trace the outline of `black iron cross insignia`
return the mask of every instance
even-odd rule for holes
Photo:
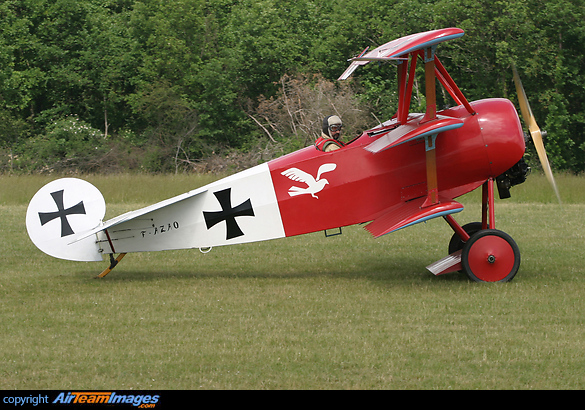
[[[74,233],[67,219],[67,215],[78,214],[86,214],[83,202],[82,200],[77,204],[67,209],[64,208],[63,197],[63,190],[50,193],[57,206],[58,210],[55,212],[50,212],[46,213],[42,212],[38,213],[40,218],[41,226],[59,217],[61,221],[61,237],[65,237]]]
[[[227,228],[226,240],[232,239],[244,235],[237,223],[235,218],[242,216],[255,216],[250,199],[247,200],[233,209],[231,205],[231,187],[214,193],[222,208],[221,211],[210,212],[204,211],[203,213],[206,223],[208,229],[225,220]]]

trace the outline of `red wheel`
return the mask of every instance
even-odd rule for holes
[[[516,274],[520,265],[520,252],[518,247],[514,240],[507,234],[498,230],[488,229],[479,232],[472,236],[468,242],[464,245],[462,253],[462,263],[463,269],[469,277],[471,279],[478,282],[506,282],[511,280]]]

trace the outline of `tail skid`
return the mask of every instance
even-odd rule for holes
[[[117,258],[114,259],[113,254],[110,254],[110,264],[108,268],[107,268],[98,275],[97,274],[96,279],[105,277],[108,274],[113,270],[126,254],[127,253],[120,253]]]

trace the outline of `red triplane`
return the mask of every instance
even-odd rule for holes
[[[212,247],[287,237],[363,223],[374,238],[440,216],[452,227],[454,234],[449,244],[449,255],[427,267],[435,275],[462,270],[474,281],[509,281],[516,275],[520,264],[520,251],[512,238],[496,228],[494,213],[494,192],[497,185],[501,197],[508,197],[510,186],[524,181],[528,168],[522,160],[525,150],[525,140],[518,115],[512,103],[505,99],[490,99],[468,102],[436,56],[437,44],[464,36],[462,29],[449,28],[411,35],[392,41],[352,59],[351,64],[339,79],[345,80],[360,66],[372,61],[395,62],[398,69],[398,111],[392,119],[365,132],[339,150],[325,153],[311,146],[154,205],[102,222],[105,212],[105,203],[100,192],[88,182],[72,178],[59,179],[44,186],[32,199],[27,212],[27,228],[32,241],[42,250],[52,256],[71,260],[102,261],[105,253],[110,256],[110,266],[98,276],[104,277],[126,253],[191,248],[208,249]],[[481,186],[483,194],[481,222],[460,226],[452,216],[464,207],[454,199]],[[424,64],[427,108],[425,113],[410,113],[409,109],[417,64]],[[458,106],[436,112],[435,86],[437,78]],[[522,106],[536,143],[541,145],[540,132],[523,97]],[[542,152],[543,168],[550,174],[546,153]]]

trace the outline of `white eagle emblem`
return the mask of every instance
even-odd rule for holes
[[[288,192],[290,196],[293,196],[305,194],[309,194],[313,197],[318,199],[317,195],[314,195],[324,189],[325,185],[329,184],[328,179],[321,179],[321,175],[327,172],[330,172],[336,169],[336,164],[328,163],[329,164],[324,164],[319,167],[316,179],[310,174],[297,168],[291,168],[284,171],[281,174],[287,177],[293,181],[305,183],[307,188],[295,186],[290,187]]]

